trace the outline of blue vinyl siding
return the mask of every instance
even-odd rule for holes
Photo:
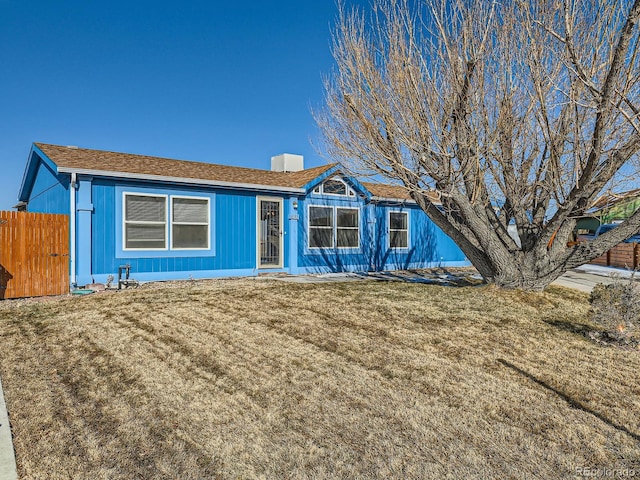
[[[311,193],[299,202],[298,213],[299,217],[298,234],[298,267],[304,272],[320,273],[325,272],[358,271],[369,271],[372,267],[371,262],[373,245],[371,228],[373,216],[373,206],[367,205],[360,196],[352,197],[338,197],[326,195],[319,195]],[[342,207],[359,209],[359,229],[360,240],[358,248],[309,248],[308,206],[328,206],[336,208]]]
[[[78,173],[75,212],[70,205],[70,174],[57,174],[58,167],[34,144],[31,151],[19,195],[20,201],[28,201],[28,210],[32,212],[72,214],[76,233],[75,273],[79,282],[105,281],[108,275],[117,275],[119,265],[130,264],[133,277],[143,281],[193,277],[197,278],[234,275],[247,276],[266,271],[283,271],[292,273],[387,270],[469,264],[460,249],[416,205],[374,200],[364,186],[355,179],[342,175],[336,166],[308,182],[303,188],[309,193],[297,195],[273,191],[257,191],[91,176]],[[123,248],[123,201],[125,192],[164,195],[167,199],[167,213],[172,211],[171,196],[207,197],[209,208],[209,248],[187,250],[173,249],[170,238],[174,234],[169,217],[167,231],[167,248],[155,250],[128,250]],[[308,218],[310,205],[332,207],[335,216],[337,208],[358,208],[359,246],[351,248],[310,248]],[[258,270],[258,200],[264,197],[282,199],[282,268]],[[389,211],[407,211],[409,224],[408,245],[404,248],[389,248]],[[333,175],[342,177],[356,193],[354,197],[312,193],[314,187]]]
[[[436,226],[421,209],[414,205],[405,205],[381,204],[376,207],[376,224],[377,238],[374,262],[377,270],[394,270],[411,268],[456,265],[466,261],[464,254],[455,243]],[[402,211],[408,213],[409,235],[408,248],[395,249],[389,247],[389,215],[391,211]]]
[[[350,201],[329,199],[311,195],[301,201],[298,239],[299,243],[298,267],[301,272],[321,273],[326,272],[357,271],[378,271],[447,266],[470,265],[463,253],[455,243],[446,235],[415,205],[379,204],[368,203],[359,197]],[[355,206],[360,207],[360,246],[358,250],[326,249],[308,249],[308,205]],[[389,211],[403,211],[408,213],[409,231],[408,248],[397,249],[389,247]]]
[[[39,213],[64,214],[69,214],[70,210],[70,203],[69,190],[70,176],[63,174],[57,174],[47,165],[43,162],[39,160],[28,202],[28,211]]]
[[[246,274],[257,274],[257,244],[257,194],[246,191],[202,188],[176,187],[140,182],[126,182],[94,178],[92,189],[93,214],[92,219],[92,273],[96,275],[116,275],[120,264],[130,264],[133,277],[138,273],[152,273],[177,272],[192,273],[219,271],[237,271]],[[123,252],[121,236],[122,212],[118,197],[124,192],[136,192],[159,193],[170,195],[203,196],[211,197],[211,251],[173,251]],[[286,220],[288,213],[288,203],[284,197],[283,215]],[[284,268],[288,267],[287,248],[283,250]],[[285,246],[288,234],[285,229]],[[163,278],[175,278],[169,274]]]

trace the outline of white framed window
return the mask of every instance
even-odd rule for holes
[[[123,204],[123,250],[166,250],[168,233],[167,210],[167,196],[136,193],[124,193]]]
[[[355,197],[355,191],[350,187],[349,187],[345,181],[338,177],[334,177],[324,181],[313,189],[313,193],[320,194],[336,196],[342,196]]]
[[[309,248],[333,248],[334,244],[334,236],[333,207],[319,206],[309,206],[308,226],[309,244]]]
[[[359,248],[359,237],[360,221],[358,208],[348,207],[320,206],[310,205],[308,209],[308,228],[309,248],[313,249],[318,248]]]
[[[202,197],[131,192],[123,192],[123,207],[122,250],[127,251],[143,250],[147,251],[174,250],[207,250],[211,249],[210,230],[210,197]]]
[[[343,196],[347,196],[347,186],[342,180],[335,178],[331,179],[327,179],[322,185],[322,189],[324,194]]]
[[[359,208],[350,208],[336,207],[336,243],[338,248],[357,248],[359,245]]]
[[[210,215],[209,198],[205,197],[171,196],[171,248],[177,250],[208,250],[210,246],[209,233]]]
[[[408,212],[404,211],[389,211],[389,248],[408,248],[409,241],[408,216]]]

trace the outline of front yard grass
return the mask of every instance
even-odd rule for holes
[[[136,290],[38,302],[0,302],[0,371],[9,411],[20,478],[123,478],[569,478],[586,469],[634,469],[640,476],[640,354],[594,344],[586,336],[587,295],[555,287],[542,294],[506,292],[487,287],[447,287],[389,282],[302,284],[247,279],[148,285]]]

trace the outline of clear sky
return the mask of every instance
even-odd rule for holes
[[[327,161],[318,155],[311,143],[319,136],[309,109],[322,106],[322,75],[331,71],[330,32],[337,10],[335,0],[271,0],[219,1],[113,0],[98,2],[83,0],[0,0],[0,211],[14,206],[32,141],[268,169],[271,156],[285,152],[305,155],[305,167],[319,166]]]

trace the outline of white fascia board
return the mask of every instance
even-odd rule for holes
[[[383,197],[373,196],[375,197],[371,197],[372,201],[379,202],[386,202],[401,203],[414,204],[418,203],[415,200],[411,199],[405,199],[393,198]],[[440,202],[431,202],[436,206],[440,206],[443,204]]]
[[[291,192],[294,193],[306,193],[303,188],[241,183],[199,179],[142,174],[85,169],[78,169],[59,167],[58,170],[61,173],[73,173],[85,175],[120,178],[139,180],[145,180],[180,183],[196,185],[216,186],[227,188],[250,189],[257,190]]]
[[[372,196],[371,199],[376,202],[383,202],[404,203],[408,203],[415,204],[416,202],[412,199],[404,199],[394,198],[384,197]]]

